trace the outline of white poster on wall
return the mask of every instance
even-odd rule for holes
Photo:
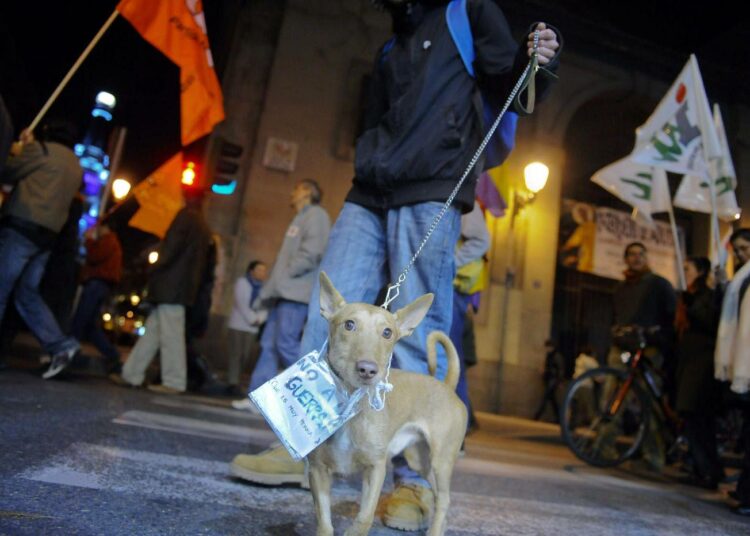
[[[624,278],[624,249],[630,242],[641,242],[646,246],[651,270],[666,278],[674,285],[678,285],[678,275],[674,241],[669,223],[654,221],[652,226],[633,220],[630,213],[609,208],[595,206],[570,200],[564,200],[563,205],[561,228],[561,261],[565,266],[603,277],[620,280]],[[680,228],[677,232],[682,236]]]

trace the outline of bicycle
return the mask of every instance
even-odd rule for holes
[[[588,464],[601,467],[614,467],[631,458],[639,451],[649,431],[649,422],[653,417],[670,436],[667,458],[674,455],[684,441],[679,437],[680,421],[668,404],[660,384],[658,370],[645,354],[648,335],[653,335],[658,328],[645,328],[638,326],[622,326],[613,331],[615,343],[623,350],[621,356],[626,368],[601,367],[589,370],[574,380],[568,388],[561,409],[560,421],[562,438],[576,456]]]

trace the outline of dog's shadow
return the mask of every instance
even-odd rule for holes
[[[265,536],[308,536],[315,533],[315,521],[314,517],[309,520],[291,522],[275,525],[266,525],[264,532]],[[336,534],[343,533],[344,528],[349,526],[353,521],[359,511],[359,502],[348,500],[335,501],[332,507],[332,515],[335,519],[335,524],[341,526],[341,529],[336,531]],[[400,532],[388,529],[378,521],[384,510],[384,502],[381,497],[376,512],[376,519],[369,533],[371,536],[400,534]],[[414,532],[410,534],[418,535],[423,534],[422,532]]]

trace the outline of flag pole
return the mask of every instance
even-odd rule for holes
[[[718,216],[716,190],[715,184],[712,173],[708,173],[708,178],[711,206],[711,232],[712,240],[716,255],[719,267],[723,269],[726,263],[726,256],[722,254],[720,231]]]
[[[668,211],[673,238],[677,263],[677,267],[678,279],[680,287],[680,290],[686,290],[687,286],[683,266],[684,261],[675,217],[673,207],[671,201],[668,204]]]
[[[119,166],[123,150],[125,138],[127,133],[127,127],[121,127],[116,132],[116,140],[113,155],[111,160],[110,171],[100,202],[100,208],[98,218],[100,222],[104,217],[107,204],[111,195],[112,185],[116,175],[119,171]]]
[[[88,55],[117,17],[119,13],[116,8],[104,24],[99,30],[95,36],[85,49],[46,102],[29,126],[27,130],[33,131],[43,117]]]

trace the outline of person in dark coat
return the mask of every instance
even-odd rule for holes
[[[494,0],[470,0],[464,4],[473,38],[475,79],[468,72],[447,25],[447,0],[378,0],[391,16],[395,35],[379,51],[373,67],[363,122],[364,129],[355,146],[354,181],[332,230],[320,268],[349,301],[372,303],[386,283],[396,280],[400,271],[414,263],[407,285],[402,285],[392,306],[395,310],[429,291],[436,296],[428,315],[411,336],[400,342],[393,356],[393,365],[412,373],[428,373],[425,339],[430,331],[451,329],[455,260],[445,252],[452,251],[460,235],[460,215],[473,209],[475,188],[482,164],[471,172],[449,208],[444,205],[481,142],[485,125],[479,104],[482,90],[504,99],[522,73],[533,50],[533,31],[539,30],[537,97],[546,94],[555,78],[560,46],[556,32],[541,22],[530,28],[521,45],[517,42],[501,9]],[[428,484],[400,456],[394,459],[394,490],[384,506],[383,521],[386,526],[410,531],[426,528],[434,497]],[[283,456],[282,448],[257,455],[237,455],[232,464],[233,475],[253,482],[300,483],[304,481],[304,464]],[[298,357],[314,349],[322,349],[329,327],[319,311],[319,282],[314,283]],[[442,351],[438,352],[436,377],[444,377],[447,361]],[[418,246],[428,232],[431,236],[429,247]],[[440,214],[440,226],[429,225]]]
[[[50,367],[42,376],[47,380],[59,374],[69,365],[80,348],[78,341],[64,333],[39,292],[40,283],[56,240],[68,217],[71,203],[81,186],[82,170],[73,149],[77,136],[76,126],[66,120],[51,120],[35,134],[27,129],[21,135],[22,146],[16,155],[7,161],[0,177],[0,182],[14,186],[9,199],[3,204],[0,222],[0,324],[12,296],[19,314],[52,359]]]
[[[684,482],[709,489],[715,489],[723,476],[723,471],[719,460],[716,441],[716,417],[715,412],[719,399],[718,384],[714,378],[714,354],[720,311],[715,291],[708,286],[707,279],[711,266],[709,259],[702,257],[690,257],[684,264],[687,288],[679,297],[675,322],[677,337],[676,354],[677,358],[676,381],[676,409],[685,422],[685,433],[694,464],[693,472]]]
[[[186,308],[195,303],[202,282],[211,240],[211,232],[201,210],[203,191],[183,191],[186,206],[178,212],[168,229],[159,251],[159,257],[149,278],[147,299],[156,305],[145,324],[145,334],[139,339],[122,368],[122,376],[110,375],[112,381],[138,386],[144,382],[146,371],[157,352],[160,352],[161,385],[148,385],[150,390],[167,394],[177,394],[185,391],[187,387],[187,375],[185,333]]]
[[[116,348],[101,329],[101,310],[103,305],[109,301],[113,289],[120,282],[122,271],[122,249],[118,237],[104,222],[100,225],[87,231],[85,235],[86,260],[81,273],[82,289],[80,298],[72,320],[71,332],[79,340],[85,339],[91,342],[105,358],[105,368],[110,372],[118,371],[120,367],[120,355]]]

